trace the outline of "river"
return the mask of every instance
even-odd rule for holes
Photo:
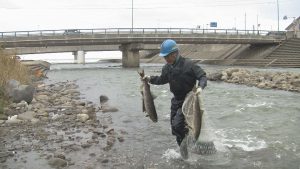
[[[123,143],[116,143],[111,152],[125,163],[121,166],[108,166],[108,168],[208,168],[275,168],[300,169],[300,138],[299,134],[300,122],[300,94],[291,92],[275,90],[266,90],[240,85],[209,81],[207,87],[204,91],[204,105],[209,123],[208,127],[211,132],[218,151],[217,155],[203,156],[191,155],[190,160],[182,160],[174,137],[171,133],[169,118],[171,93],[168,85],[157,86],[151,85],[152,91],[158,96],[155,103],[158,114],[158,123],[153,123],[142,111],[142,105],[139,87],[141,83],[136,68],[122,68],[119,63],[101,63],[84,65],[68,64],[52,64],[46,83],[52,83],[60,81],[75,80],[79,87],[82,98],[99,104],[99,95],[107,95],[110,99],[110,104],[119,108],[118,112],[105,114],[112,118],[114,128],[125,130],[127,134]],[[145,69],[145,73],[151,75],[158,75],[161,69],[162,64],[140,64]],[[203,65],[203,69],[211,71],[225,67]],[[268,69],[268,71],[286,71],[286,69]],[[289,70],[300,72],[299,68]]]

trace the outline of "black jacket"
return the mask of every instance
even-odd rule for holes
[[[177,100],[181,100],[185,98],[186,94],[192,90],[196,83],[196,79],[200,81],[200,85],[203,89],[206,85],[206,74],[202,68],[196,64],[191,61],[190,59],[179,56],[179,58],[175,64],[174,65],[168,64],[164,65],[163,69],[162,67],[162,72],[160,76],[151,76],[149,82],[152,84],[160,85],[164,84],[169,83],[170,87],[170,90],[174,95]]]

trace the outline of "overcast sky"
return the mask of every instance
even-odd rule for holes
[[[244,29],[246,24],[246,29],[252,29],[260,24],[260,29],[269,30],[277,30],[277,0],[133,0],[133,24],[135,28],[140,27],[178,28],[180,27],[191,28],[195,28],[199,25],[202,28],[209,28],[208,22],[217,22],[220,29],[230,29],[234,27],[238,29]],[[13,31],[49,29],[61,29],[102,28],[112,28],[125,27],[130,28],[132,23],[132,0],[0,0],[0,31]],[[284,30],[294,19],[282,20],[283,16],[296,17],[300,16],[300,0],[279,0],[280,30]]]

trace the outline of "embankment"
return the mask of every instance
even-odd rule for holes
[[[212,81],[222,81],[230,83],[240,84],[244,85],[257,87],[263,89],[274,89],[283,90],[287,91],[300,92],[300,73],[290,72],[279,72],[257,71],[253,71],[242,68],[230,68],[216,72],[208,72],[208,79]]]

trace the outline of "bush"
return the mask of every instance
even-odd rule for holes
[[[8,100],[6,96],[5,95],[4,89],[6,84],[8,80],[14,79],[18,81],[22,84],[31,84],[30,74],[28,68],[21,64],[15,55],[7,54],[1,47],[0,50],[0,112],[3,112],[3,107],[7,101]]]
[[[5,97],[4,92],[4,88],[0,87],[0,114],[2,114],[4,110],[4,105]]]

